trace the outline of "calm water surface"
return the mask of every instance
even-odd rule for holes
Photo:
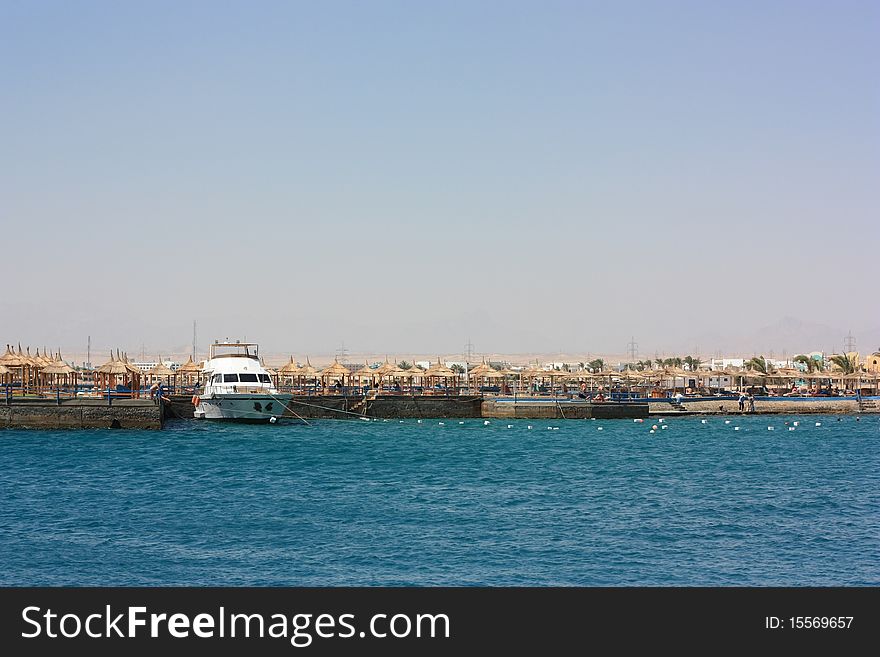
[[[319,421],[311,425],[244,426],[179,420],[160,432],[0,430],[0,585],[879,585],[880,577],[880,424],[877,417],[776,417],[668,420],[668,429],[649,434],[653,419],[640,424],[629,421],[456,421]]]

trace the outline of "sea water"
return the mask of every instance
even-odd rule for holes
[[[188,421],[170,422],[164,431],[0,431],[0,585],[880,585],[880,424],[877,417],[739,416],[667,419],[668,430],[649,432],[658,421],[470,420],[317,421],[260,426]]]

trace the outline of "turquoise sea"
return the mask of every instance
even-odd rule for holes
[[[876,417],[765,416],[628,421],[522,421],[484,420],[320,421],[260,426],[177,421],[160,431],[0,431],[0,585],[879,585],[880,577],[880,419]]]

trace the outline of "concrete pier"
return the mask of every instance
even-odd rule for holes
[[[146,429],[162,429],[163,419],[159,406],[149,400],[116,399],[109,405],[107,399],[80,399],[62,400],[60,404],[55,400],[49,399],[16,399],[8,405],[0,403],[0,428],[53,429],[99,428]]]
[[[335,395],[319,395],[315,396],[294,396],[283,416],[290,419],[298,416],[309,419],[355,419],[359,416],[384,419],[437,418],[482,418],[481,409],[482,397],[477,395],[465,396],[440,396],[420,395],[412,396],[390,395],[379,395],[373,398],[355,397],[346,397]],[[166,409],[166,418],[192,419],[194,410],[190,397],[174,396]]]
[[[498,399],[486,399],[482,402],[481,417],[492,418],[525,419],[587,419],[646,418],[649,414],[648,403],[631,402],[623,403],[592,403],[581,400],[564,400],[548,398],[526,398],[520,399],[500,398]]]

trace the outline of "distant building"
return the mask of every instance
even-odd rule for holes
[[[867,356],[865,364],[868,371],[873,372],[880,372],[880,349],[869,356]]]
[[[152,361],[148,362],[144,361],[135,361],[130,364],[143,372],[147,372],[158,365],[159,361]],[[175,371],[182,365],[175,361],[166,360],[162,363],[174,371]]]

